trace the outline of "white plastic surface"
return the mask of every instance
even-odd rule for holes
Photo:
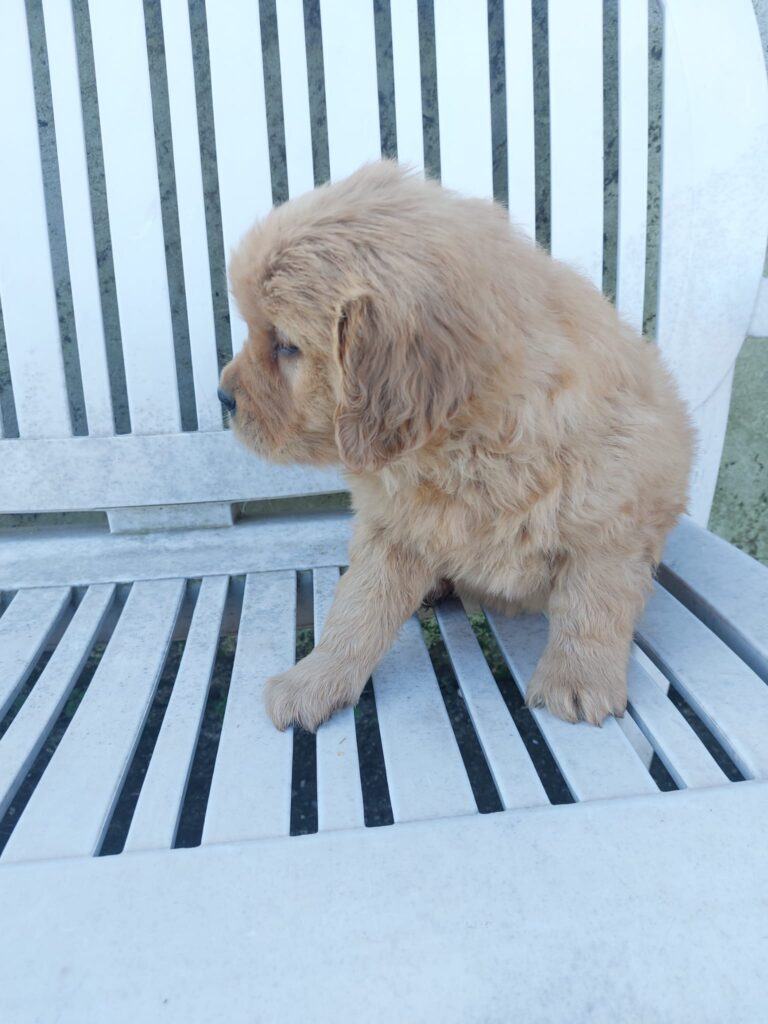
[[[0,935],[0,1006],[5,1020],[26,1024],[49,1019],[54,1006],[60,1024],[79,1024],[92,1018],[94,1007],[108,1007],[112,1024],[162,1019],[170,1024],[201,1020],[252,1024],[257,1009],[267,1020],[328,1024],[363,1019],[369,1024],[534,1020],[557,1024],[673,1021],[677,1024],[762,1021],[768,994],[763,943],[768,893],[768,784],[742,783],[737,786],[381,828],[208,848],[0,868],[0,903],[7,926]]]
[[[185,0],[162,0],[163,41],[165,54],[182,261],[198,430],[222,430],[222,411],[216,392],[219,373],[215,337],[199,137],[188,5]]]
[[[331,180],[338,180],[353,172],[364,162],[379,159],[381,152],[373,4],[350,3],[345,0],[320,0],[326,107]]]
[[[272,196],[264,86],[259,9],[251,0],[228,0],[224,3],[207,4],[206,9],[212,97],[215,124],[216,154],[225,261],[247,229],[271,210]],[[246,328],[230,293],[229,300],[230,322],[233,350],[238,352],[246,338]]]
[[[603,265],[603,63],[602,0],[548,0],[551,190],[551,254],[571,264],[601,289]]]
[[[302,0],[284,0],[276,5],[276,12],[279,46],[288,187],[290,198],[313,189],[314,179],[306,47],[304,24],[304,10]]]
[[[493,190],[488,31],[488,13],[486,7],[475,0],[435,0],[434,7],[437,90],[438,95],[441,180],[446,187],[471,195],[493,198]]]
[[[417,0],[390,0],[393,69],[396,113],[397,151],[398,160],[422,172],[424,168],[424,155],[418,13]]]
[[[510,218],[531,237],[535,237],[536,202],[535,183],[532,24],[531,4],[526,0],[505,0],[504,11],[507,135],[508,184],[508,205]]]
[[[78,352],[89,435],[108,436],[114,432],[112,405],[105,341],[88,175],[76,39],[71,5],[54,0],[43,0],[47,52],[51,86],[51,96],[56,129],[56,150]]]
[[[184,590],[183,580],[162,580],[134,584],[108,646],[75,714],[3,851],[2,861],[26,860],[56,856],[90,856],[98,850],[142,730],[159,679]]]
[[[288,835],[290,824],[292,745],[293,731],[279,732],[268,718],[262,696],[263,684],[268,677],[288,669],[294,663],[296,639],[296,575],[289,571],[247,576],[234,664],[211,786],[202,839],[204,844],[267,836]]]
[[[49,246],[33,84],[24,0],[11,0],[3,5],[0,15],[0,135],[4,152],[0,160],[0,298],[19,432],[22,437],[66,437],[71,430]]]
[[[89,11],[97,89],[110,234],[132,432],[146,434],[178,431],[181,425],[157,165],[143,6],[135,0],[115,5],[111,0],[90,0]]]
[[[318,826],[320,830],[361,827],[364,823],[364,814],[354,709],[346,708],[338,712],[318,729],[316,742]],[[323,625],[331,605],[339,577],[339,570],[333,567],[315,569],[313,573],[315,645],[321,637]]]

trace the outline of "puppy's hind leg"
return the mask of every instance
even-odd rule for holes
[[[531,707],[544,707],[560,718],[574,722],[582,720],[598,725],[610,714],[623,715],[627,701],[627,669],[634,624],[650,589],[651,567],[648,560],[638,555],[595,553],[567,562],[558,573],[549,600],[549,637],[547,646],[527,689],[526,702]]]

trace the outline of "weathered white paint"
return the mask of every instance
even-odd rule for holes
[[[0,159],[0,297],[19,431],[22,437],[66,437],[71,431],[48,237],[35,103],[24,0],[10,0],[2,9],[0,32],[0,131],[3,142],[3,155]]]
[[[89,435],[104,436],[114,433],[114,427],[108,365],[107,363],[86,154],[80,85],[72,7],[56,0],[43,0],[47,51],[53,110],[56,128],[56,150],[77,343]]]
[[[263,685],[267,677],[288,669],[294,662],[296,638],[296,575],[289,571],[247,576],[235,658],[210,792],[202,838],[203,844],[226,842],[241,838],[289,835],[293,729],[280,733],[270,721],[263,703]]]
[[[7,1019],[23,1024],[57,1015],[61,1024],[79,1024],[93,1017],[94,1007],[109,1007],[113,1024],[162,1019],[170,1024],[207,1020],[241,1024],[254,1020],[254,1008],[272,1020],[334,1023],[364,1018],[367,1024],[417,1020],[453,1024],[514,1019],[605,1024],[627,1021],[759,1021],[765,1016],[765,926],[768,865],[763,838],[768,832],[768,783],[743,785],[563,807],[534,809],[400,826],[198,849],[0,868],[0,903],[7,926],[1,935],[0,986]]]
[[[90,856],[98,850],[142,730],[156,688],[184,590],[183,580],[137,582],[131,591],[111,639],[79,707],[14,830],[3,853],[4,862],[67,856]]]
[[[326,108],[331,180],[337,180],[355,171],[362,163],[380,158],[381,153],[373,5],[364,3],[351,4],[342,0],[320,0]]]
[[[699,446],[699,482],[694,486],[692,512],[697,521],[706,523],[724,436],[727,395],[714,414],[701,408],[729,376],[748,328],[763,269],[768,222],[768,190],[765,186],[768,163],[768,87],[763,54],[750,0],[712,0],[704,5],[694,0],[665,2],[663,140],[660,259],[657,332],[658,342],[678,382],[682,394],[707,431]]]
[[[279,48],[288,186],[290,198],[312,189],[314,185],[314,178],[304,17],[303,0],[283,0],[276,8]]]
[[[138,0],[115,4],[108,0],[90,0],[89,10],[99,108],[100,125],[111,242],[127,390],[132,430],[140,435],[180,430],[180,412],[157,167],[143,6]]]
[[[162,0],[163,39],[166,64],[182,261],[198,430],[222,430],[222,412],[217,396],[218,368],[211,287],[195,87],[188,5],[185,0]]]
[[[436,609],[436,615],[446,647],[455,671],[457,681],[504,807],[534,806],[549,803],[546,794],[484,657],[467,617],[458,600],[439,604]]]
[[[5,734],[0,749],[0,815],[4,814],[9,804],[27,773],[77,681],[79,673],[89,655],[95,638],[113,602],[115,591],[113,584],[91,586],[82,599],[73,617],[41,675]],[[38,614],[44,601],[44,595],[39,592],[26,591],[27,600],[35,603]]]
[[[551,255],[572,265],[602,289],[603,232],[603,129],[602,0],[549,0],[548,9],[551,182]]]
[[[206,4],[206,12],[216,144],[216,153],[225,261],[250,225],[268,213],[272,205],[272,198],[259,13],[258,5],[248,0],[228,0],[228,3]],[[246,338],[246,327],[230,294],[229,300],[230,322],[233,350],[238,352]]]
[[[510,219],[534,239],[536,214],[532,35],[532,8],[528,0],[505,0],[504,13],[508,181],[508,204]]]
[[[347,708],[338,712],[318,729],[316,742],[318,826],[320,830],[361,827],[364,823],[364,815],[354,710]],[[314,569],[313,576],[315,645],[320,640],[324,623],[331,605],[339,579],[339,570],[334,567]]]
[[[571,725],[555,717],[545,710],[533,709],[532,714],[557,763],[575,800],[586,800],[656,792],[657,788],[637,754],[615,720],[609,717],[600,728],[583,723]],[[518,688],[523,695],[546,644],[547,624],[543,616],[526,616],[510,619],[488,611],[488,619]]]
[[[621,0],[618,7],[618,109],[619,125],[618,148],[619,179],[618,184],[618,217],[616,305],[621,316],[638,331],[642,332],[646,266],[646,252],[648,161],[648,0]]]
[[[765,612],[768,607],[768,575],[762,565],[720,538],[698,527],[684,516],[668,538],[661,575],[664,585],[715,633],[719,636],[757,673],[768,682],[768,617]]]
[[[765,777],[768,773],[768,747],[765,740],[768,733],[768,689],[762,680],[701,622],[657,584],[638,628],[638,643],[662,669],[720,742],[746,778]]]
[[[402,628],[398,639],[372,674],[382,746],[387,769],[387,780],[394,819],[398,822],[473,813],[476,805],[463,765],[459,750],[417,619],[413,616]]]
[[[267,463],[237,443],[231,431],[214,432],[193,432],[163,435],[122,435],[109,438],[42,439],[33,441],[9,440],[0,442],[0,512],[61,511],[224,501],[238,501],[347,491],[347,485],[337,470],[294,466],[280,466]]]
[[[217,650],[222,619],[229,583],[228,576],[206,577],[202,582],[182,657],[154,750],[141,789],[125,844],[126,850],[162,848],[168,849],[173,845],[202,722]]]
[[[493,198],[490,93],[488,34],[488,14],[485,6],[471,0],[434,0],[436,65],[439,119],[441,181],[445,186],[472,195]]]
[[[409,165],[423,173],[424,167],[424,156],[418,14],[417,0],[390,0],[391,28],[397,140],[397,156],[399,161]]]
[[[215,528],[234,525],[233,506],[228,502],[210,502],[209,503],[157,505],[108,510],[107,515],[111,533],[142,533],[175,529]]]

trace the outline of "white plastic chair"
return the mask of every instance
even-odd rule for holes
[[[461,606],[440,605],[436,616],[461,694],[453,725],[416,619],[375,672],[364,721],[348,709],[319,730],[316,741],[273,730],[262,707],[261,682],[295,657],[297,617],[320,628],[346,554],[350,520],[345,513],[268,514],[235,522],[234,503],[338,493],[345,487],[337,473],[267,466],[236,446],[222,423],[216,396],[218,366],[190,20],[185,0],[160,2],[197,430],[183,430],[160,197],[142,0],[91,0],[88,5],[130,431],[118,435],[96,255],[78,62],[89,58],[66,0],[42,0],[63,218],[87,436],[73,436],[71,371],[63,363],[25,3],[7,0],[0,6],[0,299],[12,389],[1,400],[0,514],[106,512],[107,525],[20,521],[0,535],[0,1021],[40,1021],[509,1021],[758,1021],[768,1005],[764,947],[768,874],[768,571],[704,530],[716,478],[735,362],[758,297],[768,226],[768,89],[750,0],[668,0],[663,6],[663,152],[656,334],[701,431],[691,510],[672,537],[632,655],[628,719],[595,728],[565,724],[542,711],[512,713],[545,641],[543,619],[487,617],[515,685],[498,686]],[[551,251],[603,284],[603,36],[601,0],[548,0]],[[207,36],[224,250],[273,203],[259,9],[253,0],[207,0]],[[489,197],[494,189],[487,5],[471,0],[433,0],[440,166],[445,185]],[[619,163],[617,304],[630,323],[642,326],[646,274],[648,131],[648,2],[619,0]],[[381,152],[374,10],[369,0],[319,0],[330,176],[339,178]],[[536,219],[531,3],[503,3],[509,208],[512,218],[533,233]],[[304,14],[301,0],[276,0],[288,191],[298,195],[314,182]],[[419,168],[425,164],[417,0],[390,0],[397,154]],[[222,635],[235,633],[237,647],[214,763],[191,802],[190,777],[203,758],[211,679]],[[292,792],[293,760],[305,757],[316,769],[317,833],[290,836],[292,819],[314,794]],[[497,813],[478,814],[478,770],[496,794]],[[184,814],[197,820],[199,846],[178,849]],[[391,827],[372,827],[378,798],[391,808]],[[168,676],[167,651],[185,642],[179,669]],[[231,307],[231,346],[242,342],[242,324]]]

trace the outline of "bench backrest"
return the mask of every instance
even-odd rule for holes
[[[648,0],[619,0],[617,23],[603,24],[603,0],[500,0],[487,6],[474,0],[393,0],[374,6],[373,0],[201,1],[92,0],[87,4],[42,0],[42,7],[6,0],[0,11],[0,295],[3,330],[0,347],[0,513],[179,506],[195,522],[217,522],[229,501],[339,491],[344,483],[335,472],[270,467],[237,448],[223,425],[215,391],[220,364],[243,343],[244,327],[230,301],[228,326],[222,313],[225,257],[247,227],[278,199],[303,192],[326,175],[336,180],[384,152],[439,175],[446,186],[507,201],[512,219],[615,296],[621,315],[641,329],[646,314],[702,432],[702,453],[693,488],[693,512],[705,518],[714,488],[735,360],[757,294],[768,228],[768,97],[760,41],[749,0],[670,0],[664,5],[662,57],[654,48],[649,68]],[[649,120],[649,77],[663,77],[663,111]],[[100,194],[99,160],[103,163],[107,222],[97,222]],[[40,113],[49,100],[55,128],[55,161],[48,160],[52,127]],[[659,137],[663,130],[660,206],[656,204]],[[117,315],[108,318],[112,261]],[[114,529],[134,522],[129,513],[113,512]],[[603,99],[610,86],[616,91],[617,115]],[[72,324],[59,323],[71,292]],[[615,159],[618,187],[605,176]],[[149,35],[144,12],[158,21]]]

